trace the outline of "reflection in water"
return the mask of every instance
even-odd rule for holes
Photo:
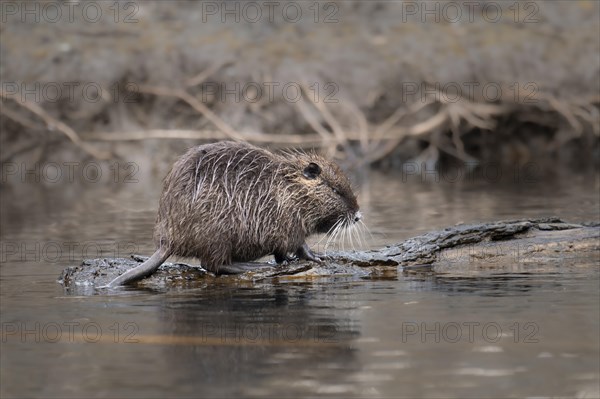
[[[223,392],[223,387],[229,387],[240,393],[261,393],[259,381],[273,383],[290,380],[284,375],[295,370],[316,370],[333,360],[342,364],[356,364],[355,351],[347,343],[359,335],[358,325],[350,318],[341,314],[337,317],[332,312],[318,312],[313,304],[320,296],[320,289],[302,284],[297,286],[266,286],[259,288],[232,289],[227,287],[214,291],[201,291],[183,294],[175,298],[165,297],[159,311],[161,332],[166,335],[199,337],[198,345],[169,347],[165,349],[163,361],[175,367],[180,364],[186,364],[185,369],[178,368],[180,383],[192,386],[200,379],[208,384],[206,393],[216,395]],[[327,376],[322,372],[321,378]],[[268,390],[261,394],[269,394]]]
[[[535,295],[536,292],[548,290],[560,290],[562,286],[560,282],[560,275],[556,273],[552,274],[545,273],[535,274],[523,273],[521,274],[501,274],[485,277],[470,277],[432,276],[433,280],[432,289],[445,291],[449,294],[463,295],[470,294],[494,297]]]
[[[159,194],[153,181],[113,190],[100,186],[43,187],[24,185],[0,189],[2,256],[0,271],[0,316],[2,320],[1,397],[153,397],[230,396],[262,397],[285,396],[404,397],[563,396],[598,396],[600,310],[598,285],[600,271],[598,259],[575,259],[535,273],[511,273],[470,276],[426,271],[391,272],[371,278],[336,277],[304,281],[245,282],[232,285],[226,276],[208,280],[204,284],[159,291],[124,289],[116,294],[81,297],[64,291],[55,281],[63,268],[79,263],[83,258],[123,256],[152,253],[152,228]],[[488,182],[438,183],[404,182],[402,176],[373,174],[359,190],[362,209],[373,236],[365,236],[365,246],[375,247],[459,222],[557,215],[569,221],[598,220],[598,180],[581,178],[499,187]]]

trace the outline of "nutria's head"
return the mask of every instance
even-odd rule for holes
[[[348,227],[362,219],[356,197],[350,185],[350,181],[338,165],[315,154],[309,154],[293,153],[295,166],[299,168],[293,179],[302,186],[301,195],[296,196],[302,214],[303,220],[307,221],[308,233],[328,233],[339,224],[343,227]]]

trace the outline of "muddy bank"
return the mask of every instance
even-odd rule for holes
[[[600,252],[600,227],[597,223],[583,224],[571,224],[556,218],[504,221],[472,225],[460,225],[429,233],[377,250],[353,252],[329,252],[330,259],[322,264],[305,261],[294,261],[287,265],[255,262],[230,266],[226,270],[235,274],[216,277],[199,266],[193,266],[183,263],[166,263],[153,275],[133,285],[138,288],[161,290],[179,288],[197,288],[214,284],[217,279],[220,284],[249,285],[256,281],[278,279],[310,280],[315,278],[344,277],[353,279],[376,278],[394,278],[399,273],[440,273],[454,275],[479,275],[505,273],[525,273],[562,271],[597,263]],[[84,260],[81,265],[65,269],[59,279],[69,292],[76,294],[90,294],[109,291],[93,288],[104,285],[127,270],[138,265],[147,258],[133,255],[132,259],[100,259]]]
[[[570,2],[480,2],[440,1],[428,5],[418,2],[282,2],[270,13],[267,5],[257,1],[260,16],[240,2],[212,2],[155,2],[93,3],[100,11],[97,19],[75,6],[72,19],[67,9],[58,17],[38,3],[37,14],[24,14],[24,3],[13,1],[0,26],[2,34],[0,77],[2,84],[2,161],[34,160],[50,162],[67,157],[74,161],[85,157],[128,158],[133,151],[166,157],[193,143],[236,137],[270,146],[318,147],[349,164],[374,164],[396,168],[408,161],[500,162],[514,164],[545,161],[552,167],[557,159],[581,167],[597,164],[600,154],[597,137],[600,132],[599,98],[600,40],[599,3],[592,1]]]

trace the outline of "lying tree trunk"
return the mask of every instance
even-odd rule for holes
[[[208,285],[216,278],[225,279],[237,284],[269,279],[306,279],[329,276],[348,276],[358,278],[395,275],[399,272],[412,273],[424,272],[449,273],[460,275],[479,275],[489,273],[545,272],[572,268],[597,267],[600,261],[600,223],[570,224],[555,218],[546,219],[501,221],[471,225],[459,225],[428,233],[377,250],[329,253],[330,259],[322,264],[306,261],[294,261],[287,265],[254,262],[232,265],[224,269],[233,275],[216,277],[201,268],[181,263],[164,263],[155,274],[137,283],[138,287],[157,289],[183,285],[193,287]],[[64,270],[58,281],[71,291],[81,293],[93,293],[96,287],[102,286],[127,270],[138,265],[147,258],[132,255],[132,259],[104,259],[84,260],[80,266],[70,267]]]
[[[417,270],[425,268],[436,272],[475,273],[484,271],[505,272],[545,270],[552,266],[576,262],[580,260],[597,261],[600,254],[600,223],[573,224],[564,222],[556,218],[547,219],[503,221],[471,225],[461,225],[450,227],[440,231],[431,232],[379,250],[360,253],[347,254],[344,258],[351,263],[364,266],[382,264],[400,265],[404,270]]]

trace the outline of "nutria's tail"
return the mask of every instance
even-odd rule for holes
[[[121,285],[125,285],[141,279],[154,273],[170,255],[170,253],[163,249],[158,249],[150,258],[140,265],[131,269],[114,279],[106,285],[98,288],[113,288]]]

